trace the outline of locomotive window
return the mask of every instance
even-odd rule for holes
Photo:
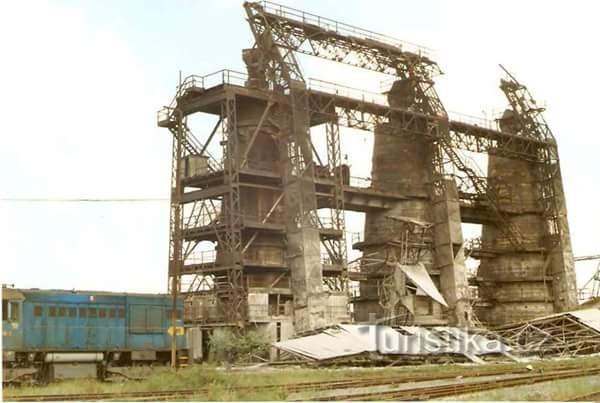
[[[10,302],[10,311],[9,315],[10,321],[15,321],[15,322],[19,320],[19,304],[16,302]]]
[[[87,316],[87,312],[86,308],[79,308],[79,317],[81,318],[85,318]]]
[[[106,310],[104,308],[100,308],[98,311],[99,317],[101,318],[105,318],[106,316]]]
[[[119,318],[124,318],[125,316],[125,312],[124,308],[119,308],[118,313]]]
[[[37,305],[35,306],[34,307],[34,311],[33,309],[34,316],[38,317],[42,316],[42,306],[38,305]]]
[[[3,321],[7,321],[8,319],[8,301],[6,300],[2,300],[2,319]]]
[[[50,307],[49,308],[48,316],[51,317],[55,317],[56,315],[56,307],[52,306]]]
[[[68,313],[70,318],[71,317],[75,317],[76,315],[76,308],[70,307]]]
[[[116,311],[113,307],[112,309],[109,309],[109,318],[115,318],[116,316]]]
[[[97,317],[97,309],[95,308],[88,308],[88,316],[91,317]]]
[[[63,317],[67,316],[66,315],[66,308],[64,307],[59,307],[58,312],[58,316]]]

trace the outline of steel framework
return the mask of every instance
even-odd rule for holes
[[[519,323],[498,327],[495,331],[500,337],[502,341],[514,348],[518,353],[525,354],[556,355],[566,356],[570,355],[595,353],[600,351],[600,333],[599,329],[576,312],[565,312],[563,313]]]
[[[575,257],[574,262],[581,261],[599,260],[596,270],[588,280],[582,287],[578,289],[578,300],[581,302],[592,301],[600,297],[600,255],[591,255],[587,256],[583,256]]]
[[[179,85],[173,103],[159,112],[159,125],[168,128],[173,135],[169,269],[170,287],[174,293],[200,294],[210,292],[219,300],[221,324],[244,326],[248,319],[247,292],[244,256],[261,231],[260,225],[275,225],[275,211],[282,202],[286,206],[286,228],[327,230],[317,212],[323,198],[331,211],[331,229],[336,234],[319,238],[331,262],[340,268],[335,274],[329,273],[324,279],[328,288],[347,291],[347,272],[344,213],[349,195],[361,192],[344,182],[339,126],[373,131],[377,126],[379,135],[419,135],[430,145],[430,199],[445,197],[448,178],[458,181],[460,201],[500,229],[515,250],[524,250],[523,237],[510,219],[510,213],[501,208],[503,195],[458,150],[463,150],[534,162],[539,166],[540,208],[547,220],[553,240],[549,247],[560,247],[561,233],[569,229],[558,223],[557,191],[560,175],[556,142],[527,90],[512,77],[501,85],[521,125],[517,132],[501,131],[493,122],[449,116],[435,90],[434,79],[442,71],[427,49],[342,23],[269,2],[245,2],[244,6],[250,28],[254,36],[255,68],[266,84],[255,83],[245,74],[227,70],[206,76],[191,76]],[[257,226],[250,225],[241,210],[240,187],[270,188],[239,177],[255,162],[249,160],[248,154],[265,121],[277,128],[276,137],[285,160],[281,174],[283,190],[266,215],[255,219]],[[408,83],[414,98],[409,108],[390,105],[385,96],[317,80],[305,80],[296,58],[298,53],[341,63],[388,75]],[[265,106],[263,114],[245,149],[240,149],[237,112],[240,97],[249,97]],[[215,114],[220,118],[204,144],[198,141],[187,126],[186,116],[199,111]],[[193,264],[190,260],[198,244],[206,240],[216,242],[222,259]],[[310,127],[323,124],[326,128],[327,164],[322,163],[311,142]],[[183,178],[184,159],[191,156],[207,158],[207,172],[195,179]],[[220,130],[223,157],[219,161],[209,154],[207,147]],[[405,197],[380,193],[369,196],[385,204],[386,197]],[[182,275],[194,277],[186,289],[182,289]],[[316,170],[325,167],[325,177]],[[197,190],[184,192],[189,185]]]
[[[172,160],[169,275],[170,292],[174,295],[182,292],[186,294],[201,292],[212,289],[221,302],[220,307],[233,307],[233,309],[222,309],[221,316],[224,323],[237,324],[245,323],[246,309],[243,271],[241,267],[241,252],[242,248],[239,188],[239,153],[237,143],[237,128],[235,96],[229,96],[220,104],[220,118],[208,138],[207,142],[203,145],[195,138],[188,126],[183,112],[177,106],[184,98],[187,90],[196,88],[188,80],[179,85],[177,94],[171,106],[163,109],[159,115],[159,125],[169,128],[173,135],[173,156]],[[191,156],[204,156],[209,162],[209,172],[224,172],[223,180],[227,190],[208,197],[192,201],[191,208],[187,209],[184,193],[185,184],[182,175],[184,171],[184,159]],[[185,265],[202,239],[194,236],[194,231],[211,231],[220,249],[225,255],[226,264],[218,271],[210,273],[210,281],[201,272],[196,274],[185,290],[182,290],[181,277],[187,274]],[[222,162],[217,162],[207,151],[208,144],[221,126],[223,151]],[[185,211],[190,212],[184,217]]]
[[[451,165],[463,173],[470,183],[475,198],[486,200],[498,221],[498,226],[505,236],[516,249],[522,249],[522,237],[518,230],[504,215],[500,208],[496,195],[483,176],[479,175],[463,161],[455,150],[446,111],[434,87],[434,76],[441,73],[439,65],[428,57],[428,50],[348,25],[269,2],[244,4],[250,25],[256,40],[256,46],[266,43],[264,54],[278,55],[276,62],[264,64],[272,67],[266,76],[273,77],[273,86],[290,87],[281,83],[286,80],[304,80],[294,55],[297,52],[395,76],[410,83],[415,95],[410,109],[431,117],[418,123],[416,129],[419,134],[435,133],[432,139],[432,161],[431,165],[432,195],[438,198],[445,193],[446,166]],[[340,111],[347,120],[351,113]]]
[[[344,181],[343,166],[341,156],[339,127],[337,121],[331,121],[326,124],[326,132],[328,171],[333,174],[334,184],[331,197],[333,201],[331,210],[332,228],[336,231],[340,232],[342,236],[329,238],[324,241],[324,245],[330,260],[332,264],[340,268],[340,274],[332,279],[330,278],[327,284],[328,288],[337,291],[347,291],[347,250],[345,232]]]

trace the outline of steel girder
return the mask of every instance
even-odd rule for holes
[[[415,75],[410,71],[420,69],[420,75],[433,76],[441,73],[438,65],[427,56],[428,50],[397,41],[391,38],[335,21],[269,2],[248,2],[243,5],[246,9],[251,27],[259,33],[269,28],[272,32],[274,45],[289,52],[297,52],[378,72],[398,76]],[[409,46],[413,47],[412,51],[404,50]]]

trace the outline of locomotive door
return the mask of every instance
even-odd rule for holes
[[[68,325],[67,308],[64,306],[57,306],[55,311],[54,324],[54,346],[61,349],[68,348]]]
[[[66,342],[69,348],[73,348],[77,349],[80,348],[79,341],[78,326],[80,325],[77,316],[77,307],[74,305],[70,305],[67,309],[67,317],[65,318],[66,326]]]
[[[98,316],[98,309],[95,307],[87,307],[87,322],[85,330],[85,343],[86,349],[92,350],[96,350],[98,341],[97,338],[98,328],[97,330],[98,322],[97,318]]]
[[[22,348],[23,339],[22,312],[22,301],[24,298],[19,292],[7,292],[5,288],[2,297],[2,328],[3,336],[2,340],[3,344],[3,349],[9,350]]]
[[[96,343],[99,349],[104,350],[108,349],[112,346],[111,333],[111,326],[110,319],[111,311],[109,307],[105,305],[98,305],[98,312],[96,334]]]
[[[46,316],[48,307],[35,302],[31,308],[33,314],[25,332],[26,345],[30,348],[45,348],[47,345],[47,320]]]
[[[71,345],[76,349],[83,349],[87,348],[86,342],[87,336],[87,309],[86,305],[82,304],[76,307],[77,312],[77,316],[73,328],[72,333],[72,338]]]

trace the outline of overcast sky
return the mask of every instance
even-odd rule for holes
[[[7,1],[0,2],[0,112],[0,198],[168,198],[171,144],[168,131],[156,127],[156,111],[171,99],[180,69],[185,74],[206,74],[222,68],[243,69],[240,50],[253,44],[240,1]],[[546,117],[558,141],[575,255],[600,253],[599,162],[600,139],[597,126],[600,60],[596,42],[600,35],[596,1],[360,1],[281,1],[285,4],[432,48],[445,74],[438,79],[438,90],[448,110],[479,116],[492,116],[506,106],[498,85],[501,74],[497,64],[504,64],[548,107]],[[0,262],[2,282],[22,287],[98,289],[126,291],[165,292],[168,245],[168,202],[159,200],[140,203],[77,203],[0,201]],[[330,63],[325,65],[303,58],[304,75],[377,90],[376,81],[362,73]],[[370,158],[363,150],[371,144],[371,137],[365,133],[344,137],[343,144],[357,176],[369,176]],[[580,284],[590,276],[596,262],[577,264]],[[361,231],[360,220],[351,219],[350,231]]]

